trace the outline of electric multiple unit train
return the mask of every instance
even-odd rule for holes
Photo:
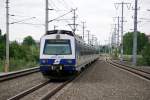
[[[58,79],[63,77],[69,77],[82,70],[86,65],[91,63],[96,60],[99,56],[98,51],[94,46],[86,44],[81,37],[78,36],[73,34],[73,32],[65,30],[51,30],[53,31],[49,31],[41,38],[40,45],[40,70],[44,76],[53,79]]]

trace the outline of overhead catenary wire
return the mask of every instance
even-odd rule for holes
[[[69,7],[69,6],[65,0],[62,0],[66,6],[66,7],[70,8],[72,7]]]
[[[33,25],[42,26],[46,26],[44,24],[40,24],[32,23],[20,22],[22,23],[19,22],[15,24],[22,24]]]
[[[52,4],[49,3],[50,7],[55,11],[57,12],[61,11],[65,11],[62,9],[68,9],[66,10],[70,9],[68,10],[72,9],[72,10],[67,13],[60,15],[58,12],[58,17],[57,17],[53,19],[48,21],[49,22],[57,21],[61,21],[65,20],[66,23],[72,23],[67,20],[74,20],[72,19],[67,18],[63,19],[61,18],[64,17],[71,12],[72,12],[73,8],[75,8],[71,6],[74,5],[73,1],[67,1],[66,3],[66,0],[59,0],[54,2],[54,0],[50,0],[50,1]],[[84,21],[79,19],[81,18],[78,18],[78,20],[76,19],[76,24],[79,25],[77,23],[80,23]],[[72,28],[74,27],[70,26],[74,24],[68,24],[67,27],[68,25],[70,29],[71,28],[72,30],[76,30]],[[61,6],[61,10],[59,10],[58,9],[60,9]],[[58,10],[54,9],[57,8],[57,9]],[[77,17],[77,16],[78,15],[74,16]],[[56,6],[57,3],[57,7]]]
[[[52,1],[54,0],[50,0],[49,3],[49,4],[52,8],[56,10],[61,10],[57,7],[59,6],[55,6],[57,5]]]
[[[21,18],[23,17],[27,17],[28,18],[33,16],[27,16],[15,14],[9,14],[9,16],[14,17],[21,17]]]
[[[70,27],[68,28],[71,28],[72,31],[74,29],[70,26],[70,22],[67,20],[64,21],[68,24],[66,25]]]
[[[54,9],[54,8],[51,3],[48,3],[48,5],[52,8],[50,9]]]
[[[57,0],[57,2],[63,6],[66,10],[70,10],[71,8],[71,6],[70,8],[65,0]]]
[[[53,8],[54,11],[62,11],[63,8],[65,9],[69,9],[70,10],[70,9],[73,9],[73,7],[70,6],[69,2],[67,2],[65,0],[59,0],[55,2],[53,2],[53,0],[51,0],[52,4],[49,4],[51,6],[51,8]],[[59,18],[63,17],[63,16],[60,16],[51,20],[49,22],[55,21],[54,20],[60,21]],[[60,5],[60,6],[57,6],[57,9],[58,7],[60,8],[60,7],[62,7],[61,10],[55,10],[55,8],[53,7],[54,6],[56,7],[56,5],[55,4]],[[79,23],[82,22],[82,20],[79,21],[79,20],[76,20],[77,23]],[[72,3],[72,1],[71,1],[71,5],[75,3]],[[59,1],[59,3],[58,2]],[[63,6],[63,7],[62,6]],[[70,7],[69,6],[70,6]],[[77,17],[77,16],[76,16]],[[57,19],[58,19],[58,20]]]
[[[120,49],[121,53],[121,61],[123,61],[123,52],[124,54],[123,47],[123,40],[124,26],[124,5],[130,5],[132,3],[127,3],[122,1],[121,3],[115,3],[115,8],[118,9],[119,5],[121,5],[121,46],[120,44],[121,51]],[[118,7],[117,6],[118,4]],[[128,9],[129,9],[129,8],[128,7]]]
[[[72,12],[72,10],[60,16],[48,21],[49,22],[51,22],[60,18],[63,17],[68,14]]]
[[[50,2],[49,4],[52,9],[57,12],[63,11],[67,11],[73,8],[71,7],[69,7],[67,3],[68,2],[63,1],[62,3],[62,0],[60,0],[54,3],[52,0],[52,5]],[[57,7],[56,5],[57,3]]]
[[[28,20],[31,20],[37,17],[30,17],[32,18],[28,18],[18,21],[16,21],[9,24],[13,24],[21,22]]]
[[[41,20],[40,21],[38,17],[34,17],[34,16],[23,16],[23,15],[19,15],[18,14],[16,15],[16,14],[9,14],[10,15],[10,18],[12,20],[10,24],[12,23],[18,23],[18,22],[27,21],[32,19],[33,20],[34,19],[37,20],[39,23]],[[20,18],[24,18],[24,19],[20,19]],[[19,17],[19,19],[18,18]],[[20,19],[20,20],[19,20]],[[13,21],[13,22],[12,22]]]

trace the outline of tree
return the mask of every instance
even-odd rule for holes
[[[0,58],[3,59],[4,59],[5,55],[5,44],[4,43],[0,43]]]
[[[21,47],[23,46],[19,45],[17,41],[13,41],[10,45],[10,57],[16,59],[23,59],[26,55],[25,50]]]
[[[131,55],[132,54],[133,42],[133,36],[134,32],[130,32],[126,33],[123,37],[123,44],[124,54],[130,54]],[[141,52],[144,47],[148,42],[148,38],[144,33],[138,32],[137,35],[137,53],[140,54],[141,54]]]
[[[25,55],[24,59],[25,57],[26,61],[38,61],[39,57],[39,49],[36,44],[35,40],[30,36],[28,36],[24,38],[22,48],[26,51],[24,51],[26,55]]]
[[[36,46],[35,46],[28,47],[30,48],[26,47],[27,48],[29,49],[26,51],[26,60],[29,61],[38,61],[39,59],[39,48],[36,47]]]
[[[4,59],[5,55],[5,51],[6,47],[5,49],[6,45],[5,47],[6,39],[6,35],[4,35],[0,34],[0,58],[3,59]]]
[[[23,41],[23,45],[32,46],[32,45],[36,45],[36,44],[35,40],[30,36],[26,36],[28,37],[25,37]]]
[[[149,65],[150,65],[150,43],[146,45],[142,51],[142,55],[145,62]]]

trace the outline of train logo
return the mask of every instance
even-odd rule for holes
[[[59,64],[61,59],[55,59],[54,64]]]

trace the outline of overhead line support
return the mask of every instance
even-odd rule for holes
[[[124,18],[123,20],[124,16],[124,5],[128,5],[126,6],[129,8],[131,7],[128,7],[129,4],[131,5],[131,3],[129,3],[122,2],[120,3],[115,3],[115,5],[121,5],[121,12],[122,10],[121,15],[121,46],[120,44],[121,48],[121,61],[123,61],[123,51],[124,53],[123,48],[123,39],[124,25]],[[116,9],[118,9],[117,6]]]
[[[4,71],[7,72],[9,71],[9,0],[6,0],[6,58]]]
[[[137,13],[138,7],[137,5],[138,1],[139,0],[135,0],[135,4],[134,13],[134,29],[133,42],[133,54],[132,61],[133,65],[136,65],[137,61],[137,15],[138,11]]]

